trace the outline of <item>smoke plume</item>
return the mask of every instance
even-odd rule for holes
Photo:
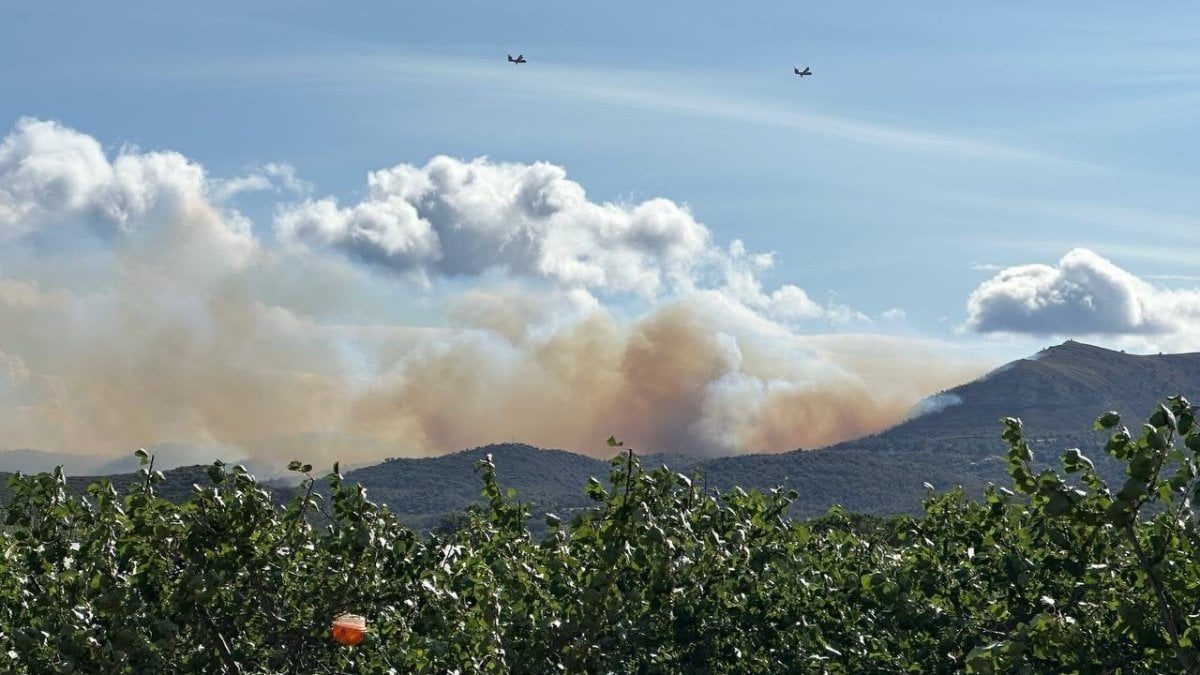
[[[793,285],[764,292],[758,275],[773,263],[771,256],[747,253],[739,241],[718,249],[710,232],[682,206],[661,198],[640,204],[594,203],[559,167],[436,158],[423,167],[402,165],[371,174],[367,198],[345,207],[332,198],[277,204],[274,223],[257,223],[233,207],[239,196],[252,189],[285,195],[308,191],[288,167],[275,166],[246,178],[215,179],[181,154],[126,148],[109,157],[94,138],[52,122],[23,118],[0,145],[0,435],[0,446],[118,456],[157,442],[223,448],[264,465],[289,459],[359,462],[390,456],[428,456],[507,439],[603,455],[603,439],[615,433],[640,450],[710,455],[817,447],[878,430],[896,422],[921,397],[971,378],[992,365],[944,343],[870,333],[871,319],[846,307],[821,304]]]

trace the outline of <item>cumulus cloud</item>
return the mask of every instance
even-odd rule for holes
[[[114,171],[96,139],[52,123],[23,117],[0,145],[0,240],[10,240],[30,232],[50,222],[72,219],[97,205],[96,198],[114,181]]]
[[[634,204],[590,202],[581,185],[568,179],[563,168],[542,162],[531,164],[496,163],[482,158],[467,162],[440,155],[421,167],[405,164],[368,174],[368,197],[354,205],[342,206],[332,198],[307,201],[281,212],[275,225],[282,240],[335,249],[347,255],[406,273],[478,276],[490,270],[553,280],[562,285],[657,295],[669,284],[686,279],[708,250],[710,233],[683,206],[661,198]]]
[[[178,153],[125,148],[110,156],[92,137],[52,122],[22,119],[0,144],[0,391],[0,446],[115,455],[160,442],[223,449],[268,465],[291,459],[365,461],[386,456],[435,454],[506,439],[604,453],[603,438],[616,433],[645,451],[668,450],[706,454],[777,451],[823,445],[877,430],[899,419],[921,397],[977,375],[990,365],[946,344],[855,332],[871,320],[834,302],[819,302],[793,284],[765,290],[760,274],[774,263],[771,255],[748,252],[738,241],[722,249],[685,207],[660,198],[630,205],[592,202],[560,167],[435,158],[423,166],[402,165],[370,174],[367,198],[345,206],[330,197],[282,206],[275,219],[279,245],[257,241],[249,220],[223,203],[241,192],[258,189],[290,197],[305,188],[288,169],[254,170],[233,179],[215,178]],[[797,327],[808,320],[842,327],[838,335],[811,335]],[[96,235],[82,249],[63,233]]]
[[[206,181],[203,169],[175,152],[141,152],[129,148],[110,160],[94,138],[50,121],[22,118],[0,144],[0,241],[10,241],[41,230],[66,229],[85,225],[97,229],[101,234],[132,233],[140,227],[176,223],[187,218],[204,219],[204,211],[213,209],[205,198]],[[236,245],[249,237],[241,221],[212,217],[206,224],[192,223]]]
[[[835,324],[872,323],[869,317],[846,306],[832,301],[824,305],[814,300],[802,289],[792,284],[786,284],[770,292],[763,291],[761,274],[775,266],[775,256],[769,253],[752,254],[747,251],[743,242],[735,239],[725,252],[708,256],[720,268],[723,282],[720,286],[722,292],[771,317],[785,321],[823,319]]]
[[[1146,336],[1182,334],[1200,328],[1200,290],[1171,290],[1155,287],[1088,249],[1077,248],[1064,255],[1056,265],[1032,264],[1005,268],[974,290],[968,300],[968,327],[980,332],[1006,332],[1045,335],[1087,335]]]

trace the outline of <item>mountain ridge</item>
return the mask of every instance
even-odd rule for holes
[[[1135,355],[1070,340],[1004,365],[975,380],[930,396],[937,404],[879,433],[817,449],[797,449],[780,453],[701,458],[678,454],[641,456],[644,467],[665,465],[703,480],[711,489],[792,487],[801,494],[791,513],[798,516],[817,515],[836,502],[851,510],[884,514],[918,510],[927,482],[941,489],[959,485],[976,494],[987,482],[1008,483],[1004,458],[1006,449],[999,437],[1001,417],[1021,417],[1042,464],[1055,463],[1063,448],[1078,446],[1104,469],[1108,458],[1100,451],[1105,436],[1091,431],[1092,420],[1107,410],[1117,410],[1134,427],[1168,394],[1200,395],[1200,353]],[[492,453],[502,485],[516,489],[517,497],[536,511],[571,511],[589,506],[583,488],[589,477],[606,478],[609,467],[606,460],[564,450],[539,448],[519,442],[481,446],[430,458],[394,458],[346,472],[345,479],[364,485],[372,498],[409,517],[415,525],[430,528],[442,517],[478,501],[480,487],[473,465]]]

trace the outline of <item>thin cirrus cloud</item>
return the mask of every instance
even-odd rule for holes
[[[1165,336],[1181,340],[1200,327],[1200,290],[1161,289],[1086,248],[1076,248],[1063,256],[1056,265],[1030,264],[1005,268],[971,292],[967,306],[967,327],[979,332],[1000,332],[1051,335]]]
[[[593,66],[585,64],[539,62],[516,78],[505,79],[495,94],[526,98],[580,99],[625,108],[692,117],[731,120],[773,128],[799,130],[853,143],[948,156],[1008,161],[1064,163],[1069,161],[1041,150],[911,126],[887,124],[828,113],[744,91],[729,83],[734,75],[711,71],[651,70]],[[382,87],[420,82],[441,87],[496,87],[497,69],[507,66],[502,61],[434,55],[416,52],[343,52],[316,56],[309,54],[281,57],[241,57],[217,63],[191,64],[130,64],[124,73],[147,77],[169,78],[171,82],[185,81],[231,83],[231,77],[244,86],[291,80],[343,92],[349,89],[369,89],[374,97]]]
[[[265,189],[287,201],[306,189],[288,170],[266,168],[230,179],[209,176],[202,166],[178,153],[125,148],[110,156],[95,138],[57,123],[25,118],[0,143],[0,430],[0,446],[116,455],[159,442],[221,448],[272,466],[288,459],[366,461],[388,456],[437,454],[508,439],[584,451],[604,451],[600,440],[615,432],[643,449],[713,454],[777,451],[822,445],[880,430],[923,396],[972,377],[995,365],[951,343],[870,333],[871,319],[847,307],[816,301],[798,286],[764,287],[761,276],[774,259],[733,242],[722,248],[684,206],[660,198],[633,204],[592,202],[559,166],[436,158],[421,166],[402,164],[372,173],[366,198],[344,206],[330,197],[279,204],[275,240],[258,240],[250,220],[224,202],[240,192]],[[412,320],[398,318],[380,303],[409,307]],[[96,233],[86,250],[69,240]],[[812,334],[801,325],[843,332]]]

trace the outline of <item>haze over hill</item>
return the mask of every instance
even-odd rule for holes
[[[990,434],[993,429],[980,429],[980,424],[993,423],[1002,416],[1020,416],[1029,429],[1044,433],[1072,433],[1087,429],[1100,411],[1110,409],[1135,416],[1148,414],[1162,397],[1176,393],[1200,395],[1200,353],[1144,355],[1134,355],[1069,340],[1059,345],[1050,347],[1030,357],[1009,363],[976,380],[931,397],[944,403],[935,411],[904,422],[888,430],[889,437],[917,436],[932,439],[944,438],[948,434]]]
[[[976,491],[989,481],[1006,484],[999,420],[1009,415],[1022,418],[1043,462],[1055,462],[1062,449],[1078,445],[1104,468],[1103,435],[1089,431],[1097,414],[1117,409],[1135,427],[1164,396],[1180,393],[1200,401],[1200,354],[1134,355],[1069,341],[1003,366],[978,379],[932,396],[933,402],[915,408],[928,411],[874,435],[820,449],[706,459],[685,455],[649,455],[642,459],[648,467],[664,463],[681,472],[695,475],[713,489],[790,487],[800,492],[794,515],[815,515],[836,502],[853,510],[880,513],[911,511],[918,506],[927,481],[942,490],[958,484]],[[581,489],[589,477],[607,477],[608,462],[574,453],[511,443],[482,447],[428,459],[394,459],[346,472],[346,477],[367,487],[371,496],[424,527],[432,526],[443,514],[463,508],[477,500],[479,487],[473,464],[492,453],[502,481],[537,511],[569,512],[589,504]]]
[[[698,476],[714,489],[790,487],[801,493],[792,513],[814,516],[836,502],[856,512],[893,513],[917,509],[928,482],[942,490],[959,484],[975,492],[990,480],[1004,486],[1008,480],[1003,459],[1006,449],[999,437],[1000,419],[1012,415],[1023,419],[1042,462],[1055,463],[1064,448],[1078,446],[1104,469],[1103,435],[1090,431],[1094,419],[1105,410],[1117,410],[1135,428],[1163,397],[1179,393],[1200,401],[1200,354],[1134,355],[1069,340],[1024,359],[1011,362],[978,379],[932,396],[937,403],[916,406],[926,412],[874,435],[820,449],[716,458],[682,463],[666,461],[678,470]],[[580,487],[588,476],[607,476],[607,464],[559,452],[504,445],[473,450],[433,460],[390,462],[358,470],[352,475],[401,512],[423,513],[421,504],[436,503],[428,495],[441,480],[460,485],[463,500],[473,497],[470,464],[491,451],[503,480],[525,498],[546,508],[586,506]],[[650,457],[645,462],[653,466],[660,458]]]
[[[934,410],[901,423],[881,433],[814,451],[716,459],[703,465],[714,484],[768,487],[781,474],[790,478],[784,482],[801,492],[796,512],[817,513],[836,501],[853,510],[887,513],[916,509],[927,481],[942,490],[959,484],[974,492],[990,481],[1004,486],[1009,482],[1004,457],[1007,449],[999,438],[1000,418],[1012,416],[1022,418],[1040,463],[1056,464],[1063,449],[1079,446],[1104,471],[1110,464],[1102,449],[1106,436],[1090,430],[1096,417],[1108,409],[1120,412],[1126,424],[1136,429],[1167,395],[1182,394],[1194,401],[1200,399],[1200,353],[1161,355],[1132,355],[1071,340],[1010,363],[976,380],[935,395]]]
[[[705,457],[825,446],[888,428],[925,395],[977,376],[1024,349],[1029,335],[1060,334],[1074,326],[1122,344],[1193,345],[1200,292],[1152,284],[1087,248],[1073,248],[1054,265],[975,266],[946,255],[938,263],[995,274],[985,281],[958,279],[958,312],[942,306],[936,329],[911,325],[906,306],[920,294],[889,281],[897,295],[873,293],[868,306],[848,304],[822,280],[832,267],[869,272],[863,252],[828,266],[808,254],[788,273],[768,246],[790,241],[797,227],[751,242],[711,227],[684,200],[592,194],[559,163],[434,155],[421,164],[401,159],[370,172],[357,193],[318,192],[288,165],[268,164],[223,177],[182,153],[101,139],[56,120],[20,117],[0,142],[0,442],[3,446],[121,458],[142,445],[222,446],[222,455],[280,467],[296,456],[326,464],[428,456],[505,439],[601,455],[599,440],[616,431],[637,448]],[[915,267],[896,255],[890,263],[899,280]],[[240,210],[257,200],[258,213]]]

